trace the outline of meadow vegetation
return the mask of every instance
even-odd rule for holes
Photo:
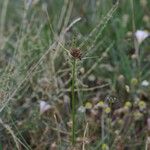
[[[0,150],[62,150],[150,150],[150,37],[150,0],[44,0],[0,0]]]

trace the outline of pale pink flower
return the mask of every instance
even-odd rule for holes
[[[42,114],[51,108],[51,105],[50,105],[46,102],[42,100],[40,102],[40,114]]]
[[[135,32],[135,36],[139,45],[148,37],[149,37],[150,33],[147,31],[142,30],[138,30]]]

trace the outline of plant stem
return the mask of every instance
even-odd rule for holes
[[[76,112],[75,111],[75,77],[76,65],[76,61],[77,60],[73,59],[72,72],[72,145],[76,144],[75,143],[75,116]]]

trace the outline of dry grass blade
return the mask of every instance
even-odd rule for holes
[[[96,41],[97,39],[101,34],[103,30],[106,26],[106,25],[108,22],[112,17],[116,10],[117,10],[118,6],[119,3],[117,2],[110,10],[102,20],[101,22],[100,20],[100,22],[89,34],[85,39],[79,46],[79,48],[81,48],[85,45],[88,44],[88,43],[90,39],[93,35],[96,35],[94,39],[94,41],[92,41],[92,46]]]
[[[31,150],[26,145],[23,144],[22,141],[20,141],[20,139],[17,138],[13,130],[11,128],[9,125],[4,123],[0,118],[0,124],[2,124],[4,128],[8,131],[8,132],[12,137],[16,145],[16,147],[17,149],[20,150],[20,144],[24,146],[24,148],[26,148],[27,150]],[[19,143],[21,143],[19,144]]]

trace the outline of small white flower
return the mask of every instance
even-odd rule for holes
[[[149,86],[149,82],[147,80],[143,80],[141,84],[141,85],[145,87]]]
[[[139,45],[150,35],[148,31],[141,30],[137,30],[135,33],[135,36]]]
[[[85,112],[85,107],[84,106],[80,106],[78,109],[78,112],[83,113]]]
[[[96,79],[95,75],[92,74],[88,76],[88,80],[93,82],[93,81],[97,80]]]
[[[51,108],[51,106],[46,102],[42,100],[40,102],[40,114],[42,114]]]

